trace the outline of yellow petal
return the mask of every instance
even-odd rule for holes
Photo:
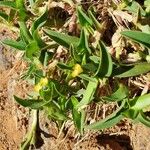
[[[39,84],[42,86],[46,86],[48,83],[48,79],[46,78],[41,78]]]
[[[71,77],[75,77],[78,76],[81,72],[82,74],[83,70],[82,68],[79,64],[75,64],[74,68],[72,69],[74,69],[71,75],[73,76]]]
[[[38,84],[34,86],[34,91],[39,92],[42,88],[42,87],[38,82]]]

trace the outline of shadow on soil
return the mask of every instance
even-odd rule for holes
[[[95,138],[97,138],[97,143],[100,145],[105,147],[106,148],[108,147],[112,149],[113,150],[133,150],[132,146],[131,145],[130,137],[126,135],[116,135],[102,134],[103,135],[99,135]]]

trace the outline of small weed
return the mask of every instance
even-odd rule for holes
[[[132,22],[133,29],[131,30],[121,26],[121,38],[130,45],[138,44],[144,50],[140,52],[142,56],[143,61],[132,63],[126,63],[116,60],[112,57],[101,36],[100,35],[98,40],[93,34],[96,32],[105,34],[103,30],[107,30],[105,22],[100,22],[96,19],[94,6],[89,7],[87,14],[83,9],[81,4],[74,4],[72,0],[63,1],[75,9],[75,14],[77,14],[77,24],[81,34],[76,36],[71,36],[66,33],[66,30],[57,31],[57,24],[55,28],[50,26],[49,19],[50,4],[46,1],[30,0],[26,1],[22,0],[17,0],[15,1],[0,1],[0,7],[6,7],[10,10],[8,14],[4,11],[0,11],[0,16],[3,20],[3,23],[12,26],[16,26],[13,23],[14,18],[17,18],[17,23],[19,27],[19,35],[17,40],[7,39],[1,42],[23,52],[24,54],[23,59],[28,62],[28,70],[22,75],[22,79],[32,79],[34,83],[35,96],[33,94],[30,98],[24,99],[14,96],[16,102],[25,107],[33,109],[33,123],[30,131],[21,146],[22,150],[28,149],[29,145],[35,145],[36,141],[37,117],[38,111],[45,111],[48,117],[61,125],[68,120],[72,120],[76,128],[80,133],[82,135],[88,129],[92,129],[101,130],[115,125],[124,118],[128,118],[142,123],[150,127],[150,118],[144,114],[144,109],[150,106],[150,94],[146,94],[134,97],[130,94],[130,89],[120,81],[123,79],[136,76],[150,72],[150,63],[145,59],[149,57],[150,44],[150,35],[149,26],[144,26],[143,23],[150,14],[150,4],[149,0],[144,0],[144,7],[135,1],[122,0],[117,7],[115,0],[112,5],[113,8],[121,11],[128,11],[132,14],[137,15],[136,21]],[[118,109],[104,119],[87,125],[86,118],[87,113],[85,108],[92,102],[98,103],[99,101],[114,102],[118,105]],[[109,80],[111,80],[115,83],[117,83],[114,91],[112,94],[98,97],[98,90],[101,84],[104,79],[107,86]],[[82,88],[83,93],[79,93]],[[94,41],[98,41],[95,44]]]

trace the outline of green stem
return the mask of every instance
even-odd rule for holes
[[[36,141],[36,133],[37,129],[38,117],[38,110],[34,110],[32,111],[33,113],[33,120],[30,132],[28,133],[25,141],[21,146],[20,150],[28,150],[29,146],[31,145],[35,145]]]

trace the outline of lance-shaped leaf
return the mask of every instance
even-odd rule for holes
[[[91,53],[91,51],[88,45],[88,39],[86,34],[86,30],[83,28],[81,32],[81,34],[79,44],[77,48],[77,52],[80,54],[88,52],[89,53]]]
[[[46,46],[46,43],[42,40],[40,35],[39,34],[38,30],[39,29],[35,30],[33,34],[33,38],[37,43],[40,48],[42,48]]]
[[[20,21],[22,22],[19,22],[20,30],[21,37],[23,41],[27,44],[31,42],[32,42],[33,39],[27,27],[25,22],[24,21]]]
[[[79,42],[79,38],[78,38],[74,36],[70,36],[66,34],[60,33],[56,31],[45,29],[44,32],[53,40],[59,44],[67,48],[68,48],[72,45],[74,46],[72,47],[77,47]]]
[[[42,88],[39,92],[40,96],[46,101],[51,101],[53,97],[53,92],[54,94],[53,90],[54,91],[53,87],[54,89],[53,84],[50,84],[49,87]]]
[[[92,77],[87,76],[89,75],[84,74],[81,74],[77,76],[81,78],[84,80],[94,82],[96,81],[96,79]]]
[[[13,22],[16,15],[17,10],[13,9],[11,9],[9,13],[8,23],[9,22]]]
[[[16,0],[16,6],[18,10],[19,20],[21,21],[25,21],[27,16],[26,9],[24,4],[24,0]]]
[[[79,62],[83,61],[81,59],[81,57],[77,52],[77,51],[73,45],[71,44],[70,48],[69,49],[71,56],[75,61]]]
[[[88,13],[93,23],[93,24],[98,31],[101,31],[102,27],[102,26],[97,20],[90,9],[89,11],[88,9]]]
[[[38,45],[36,41],[33,41],[27,45],[26,48],[26,56],[31,59],[33,59],[33,56],[35,56],[39,55],[39,50],[40,50]]]
[[[131,39],[134,40],[134,41],[139,43],[142,44],[148,48],[150,48],[150,34],[145,33],[138,31],[124,31],[120,33],[122,34],[122,35]]]
[[[38,109],[43,108],[41,107],[45,105],[49,102],[42,100],[28,99],[22,99],[16,96],[14,96],[14,98],[16,101],[16,102],[25,107],[28,107],[32,109]]]
[[[48,10],[46,9],[44,13],[38,18],[35,20],[31,27],[31,31],[33,35],[34,31],[41,27],[46,23],[48,15]]]
[[[131,109],[140,110],[149,106],[150,106],[150,94],[146,94],[139,97],[136,97],[136,98],[132,100],[133,105],[134,104],[131,108]]]
[[[7,45],[22,51],[25,51],[26,44],[22,41],[17,41],[5,39],[5,40],[1,42]]]
[[[59,104],[54,101],[52,101],[50,102],[46,105],[45,104],[44,109],[49,117],[53,119],[63,121],[67,119],[68,119],[65,113],[66,112],[64,112],[61,110],[59,105],[57,105]]]
[[[136,64],[133,66],[122,66],[115,69],[114,68],[113,75],[114,76],[119,78],[123,78],[136,76],[146,73],[150,71],[150,64],[145,62],[143,63]]]
[[[4,20],[8,22],[9,18],[9,16],[5,13],[0,11],[0,17],[4,19]]]
[[[9,7],[13,9],[16,9],[16,3],[12,1],[0,1],[0,6],[5,7]]]
[[[139,110],[137,110],[130,108],[128,108],[122,112],[122,116],[123,114],[124,116],[133,120],[135,120],[137,117],[139,113]]]
[[[105,43],[99,42],[98,49],[99,47],[100,53],[100,61],[96,74],[95,72],[95,76],[97,75],[101,77],[107,76],[108,78],[112,73],[113,65],[111,57],[109,53],[108,54],[108,50],[107,50],[105,45],[103,44]]]
[[[150,118],[147,116],[146,116],[141,110],[136,120],[142,123],[148,127],[150,127]]]
[[[120,101],[124,99],[128,96],[129,92],[126,86],[122,84],[119,84],[119,88],[112,94],[109,96],[103,97],[104,100],[111,101]]]
[[[78,111],[76,108],[77,104],[79,103],[77,99],[73,96],[72,95],[71,100],[73,106],[72,111],[73,120],[75,125],[80,133],[83,134],[84,125],[85,117],[85,113],[82,109],[82,111]]]
[[[124,100],[119,108],[114,112],[112,114],[108,116],[104,119],[97,122],[91,124],[85,127],[88,129],[100,130],[111,127],[115,125],[120,122],[120,119],[121,121],[124,117],[121,113],[124,106],[125,106],[126,102],[125,100]]]
[[[80,108],[81,108],[81,109],[85,107],[86,107],[86,105],[90,103],[93,98],[93,97],[98,85],[98,81],[95,77],[92,81],[90,79],[89,82],[85,91],[83,97],[77,106],[75,107]]]
[[[147,15],[146,14],[146,13],[142,8],[138,2],[134,1],[132,1],[130,5],[129,3],[128,6],[124,9],[127,10],[132,13],[135,14],[137,14],[138,9],[140,9],[142,17],[143,16]]]
[[[77,7],[77,12],[80,25],[83,27],[86,27],[94,25],[93,24],[92,20],[84,13],[82,7],[80,6]]]

